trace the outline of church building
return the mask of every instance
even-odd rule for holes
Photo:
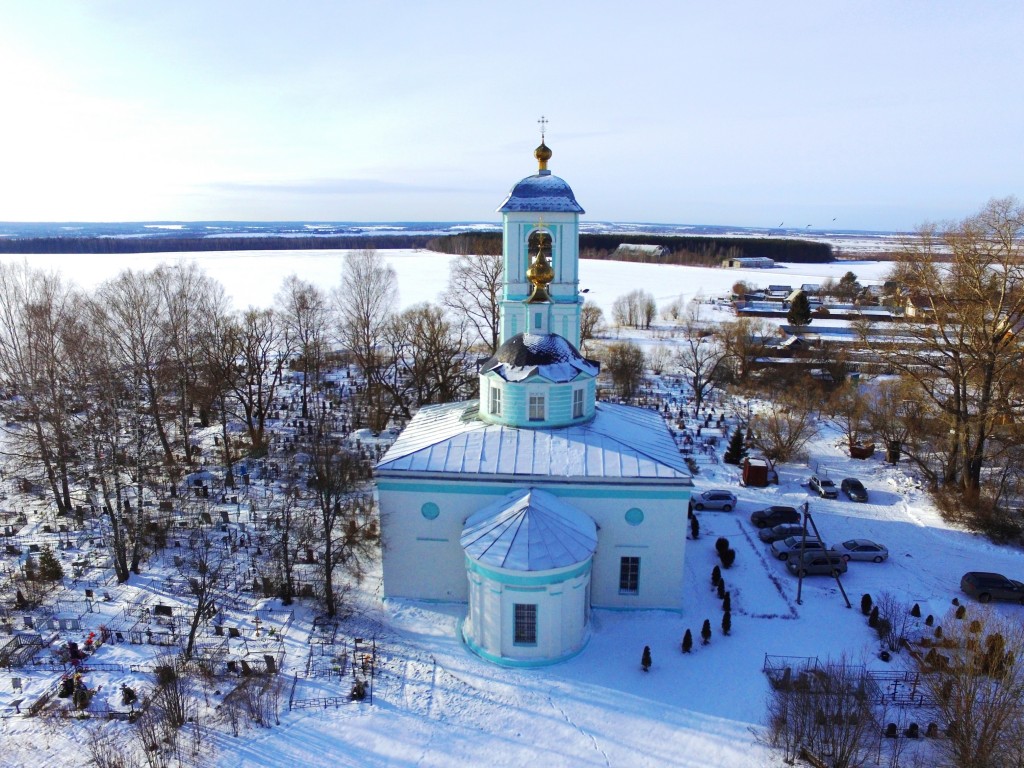
[[[599,364],[580,354],[579,216],[584,212],[567,183],[547,170],[551,152],[543,139],[535,154],[540,170],[517,183],[502,204],[504,274],[500,347],[479,369],[479,399],[425,407],[419,411],[375,468],[381,519],[385,597],[467,603],[468,609],[460,630],[466,646],[485,659],[510,666],[539,666],[570,658],[586,645],[591,608],[680,610],[683,602],[683,570],[691,478],[665,423],[656,411],[596,401]]]

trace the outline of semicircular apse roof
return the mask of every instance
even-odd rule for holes
[[[597,544],[596,524],[588,515],[545,491],[537,489],[520,489],[478,511],[466,521],[460,541],[466,555],[486,566],[519,571],[542,571],[571,566],[585,561],[594,554]]]
[[[586,213],[577,201],[571,188],[564,180],[547,172],[540,173],[524,178],[514,186],[499,208],[498,212],[553,212]]]

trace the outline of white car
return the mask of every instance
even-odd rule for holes
[[[690,502],[690,508],[699,511],[707,509],[716,509],[728,512],[734,509],[737,503],[737,497],[730,491],[722,489],[714,489],[705,491],[691,497]]]

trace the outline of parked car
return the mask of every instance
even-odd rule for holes
[[[888,551],[885,546],[866,539],[852,539],[831,547],[830,551],[842,556],[844,560],[871,561],[879,564],[888,558]]]
[[[770,528],[763,528],[758,533],[760,540],[766,543],[770,543],[793,536],[800,536],[803,532],[803,525],[795,523],[783,523]]]
[[[827,478],[819,478],[815,475],[810,478],[809,484],[810,488],[823,498],[832,499],[836,499],[838,495],[838,491],[833,481]]]
[[[780,506],[774,505],[769,507],[753,512],[750,517],[751,522],[758,528],[768,528],[785,523],[795,523],[801,521],[801,515],[795,508],[787,506]]]
[[[991,600],[1004,600],[1024,603],[1024,582],[1010,579],[1000,574],[988,572],[966,572],[961,579],[961,590],[982,603],[987,603]]]
[[[835,577],[847,571],[847,564],[845,559],[832,553],[807,551],[799,556],[795,556],[789,559],[786,564],[791,573],[799,576],[826,575]]]
[[[773,542],[771,548],[773,555],[779,559],[785,561],[791,556],[797,556],[802,552],[808,552],[812,551],[825,552],[825,547],[823,542],[816,538],[810,537],[804,540],[802,536],[793,535],[787,538]]]
[[[722,489],[712,489],[700,493],[690,498],[690,505],[692,509],[699,511],[707,509],[712,510],[717,509],[728,512],[735,508],[737,503],[737,497],[730,491]]]
[[[862,483],[858,479],[852,478],[846,478],[842,480],[840,487],[843,493],[851,500],[857,502],[868,502],[868,492]]]

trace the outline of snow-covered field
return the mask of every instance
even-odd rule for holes
[[[842,438],[824,422],[804,464],[781,465],[779,485],[764,489],[738,488],[738,469],[702,460],[695,491],[730,486],[741,499],[736,512],[700,512],[701,537],[688,543],[685,598],[681,612],[593,612],[590,642],[575,659],[549,668],[523,671],[496,667],[469,653],[456,638],[464,606],[380,600],[379,572],[361,586],[349,631],[376,639],[383,654],[373,702],[282,712],[280,726],[246,729],[236,739],[224,725],[207,733],[204,765],[284,767],[297,766],[670,766],[740,768],[777,764],[758,739],[768,687],[762,668],[766,655],[847,657],[881,669],[878,641],[858,610],[861,594],[888,592],[942,621],[965,570],[989,570],[1024,577],[1024,554],[946,525],[904,466],[883,465],[880,455],[862,462],[845,456]],[[724,293],[735,280],[799,284],[854,271],[862,281],[880,280],[887,266],[867,262],[782,267],[769,271],[720,270],[582,261],[581,283],[608,313],[617,295],[641,287],[660,301]],[[847,608],[833,579],[808,578],[797,603],[797,581],[757,538],[748,513],[769,504],[809,504],[819,528],[829,544],[857,536],[886,543],[892,556],[885,564],[852,563],[842,582],[855,607]],[[268,304],[287,273],[328,286],[337,284],[341,263],[337,252],[187,254],[226,286],[237,306]],[[84,765],[85,728],[78,722],[5,717],[0,722],[0,764],[5,766]],[[436,298],[445,285],[448,256],[409,251],[386,254],[398,271],[403,305]],[[91,286],[125,266],[148,268],[175,255],[30,257],[33,263],[54,265],[83,286]],[[732,598],[732,634],[722,637],[720,603],[710,585],[716,537],[726,536],[737,553],[736,564],[724,573]],[[868,504],[820,500],[808,493],[805,480],[815,471],[833,478],[860,477],[871,493]],[[309,609],[299,609],[289,634],[287,680],[306,657],[301,638],[312,617]],[[122,644],[101,647],[94,661],[129,665],[138,646]],[[171,567],[160,560],[144,574],[139,587],[159,593]],[[297,696],[345,695],[348,687],[300,680]],[[213,687],[204,690],[203,722],[217,723],[219,697]],[[0,714],[11,714],[12,673],[3,675]],[[688,627],[697,640],[692,655],[680,653],[680,639]],[[698,630],[707,617],[714,631],[710,645],[701,646]],[[651,672],[642,672],[639,659],[646,644],[653,650]],[[1024,620],[1024,607],[1000,604],[995,610]],[[119,723],[94,723],[115,733],[126,726]],[[25,672],[23,686],[36,685],[32,672]],[[108,686],[124,681],[113,675]]]
[[[223,284],[235,307],[270,306],[285,277],[292,275],[326,288],[339,285],[345,251],[315,250],[272,250],[268,251],[173,253],[98,255],[64,254],[0,255],[0,262],[27,261],[36,268],[58,271],[85,289],[116,276],[122,269],[149,270],[161,264],[196,262],[207,274]],[[707,297],[727,294],[734,283],[741,279],[753,285],[819,283],[827,277],[837,278],[852,270],[864,285],[881,279],[890,266],[883,262],[840,261],[829,264],[780,264],[769,270],[718,269],[580,260],[580,288],[588,290],[587,298],[598,303],[609,317],[614,299],[637,288],[650,292],[661,305],[682,296],[686,301],[699,293]],[[398,273],[400,301],[403,307],[426,301],[437,301],[447,283],[451,256],[420,250],[390,250],[381,252]]]

